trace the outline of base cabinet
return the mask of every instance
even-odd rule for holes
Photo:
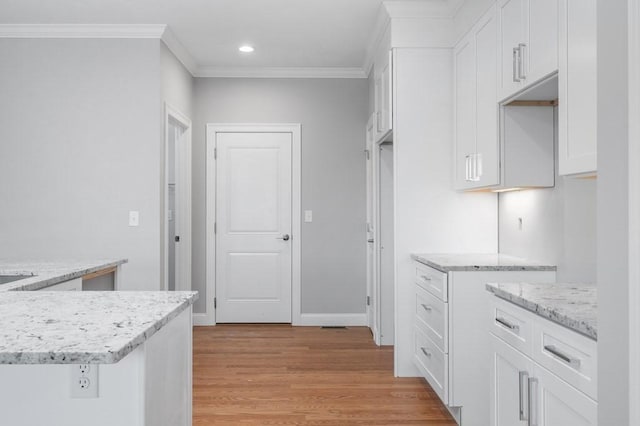
[[[581,354],[576,357],[564,348],[556,352],[572,360],[575,364],[571,366],[566,364],[566,360],[547,350],[558,350],[545,344],[538,349],[539,343],[535,336],[549,334],[549,321],[529,313],[506,302],[501,302],[492,305],[492,311],[490,327],[491,364],[490,381],[490,426],[597,426],[597,401],[591,397],[595,380],[590,368],[591,360],[595,360],[595,342],[577,334],[566,342],[569,349],[578,346],[583,350],[575,352]],[[542,353],[553,362],[548,370],[533,359]],[[519,309],[528,326],[524,328],[519,320],[504,313],[513,311],[517,315]],[[568,372],[571,367],[581,374],[581,379],[572,379]],[[509,343],[502,339],[509,339],[514,330],[521,333]],[[495,331],[500,327],[506,328],[499,338]],[[524,343],[517,348],[513,346],[513,342]],[[569,382],[560,376],[570,377]],[[561,333],[570,331],[563,329]],[[588,383],[583,380],[589,378]]]

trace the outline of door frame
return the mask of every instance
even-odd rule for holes
[[[216,134],[228,132],[239,133],[290,133],[292,137],[292,186],[291,190],[292,210],[292,225],[291,252],[292,268],[291,297],[291,313],[292,325],[299,325],[301,321],[301,188],[301,123],[208,123],[206,127],[206,181],[205,188],[206,210],[206,226],[205,273],[206,287],[205,314],[197,320],[197,325],[216,325],[214,301],[216,294],[216,236],[214,229],[216,218],[216,196],[208,196],[216,193],[216,167],[215,148]]]
[[[163,251],[162,257],[161,282],[162,290],[167,291],[169,278],[169,244],[168,240],[169,230],[168,216],[169,198],[168,184],[169,172],[169,124],[171,119],[177,120],[185,129],[179,144],[176,140],[176,146],[180,151],[180,160],[179,175],[176,173],[176,178],[182,185],[181,197],[177,206],[177,227],[180,231],[181,242],[181,248],[176,256],[176,274],[181,278],[175,282],[189,283],[189,285],[176,286],[176,290],[189,291],[193,289],[191,280],[192,272],[192,183],[192,121],[177,108],[165,101],[164,110],[163,178],[163,187],[162,191],[163,201],[163,207],[161,215],[163,242],[161,246]]]
[[[376,131],[375,123],[376,115],[374,112],[369,119],[366,128],[366,155],[367,167],[370,167],[370,182],[367,182],[367,192],[371,199],[367,199],[367,225],[372,228],[371,233],[367,228],[367,238],[372,237],[374,241],[370,248],[368,240],[366,243],[366,250],[372,250],[371,258],[367,253],[367,296],[370,297],[370,304],[366,306],[367,319],[367,323],[372,333],[374,342],[379,345],[379,332],[378,325],[379,305],[377,279],[377,257],[378,255],[376,247],[377,233],[376,205],[377,199],[377,176],[376,163],[378,158],[377,153],[378,144],[375,143]]]

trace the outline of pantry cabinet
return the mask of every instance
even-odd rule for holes
[[[560,40],[559,47],[560,57],[558,81],[559,87],[558,123],[559,133],[558,150],[559,175],[594,174],[597,170],[597,33],[596,0],[560,0]]]
[[[498,0],[499,32],[499,100],[505,100],[535,83],[558,71],[558,0]]]

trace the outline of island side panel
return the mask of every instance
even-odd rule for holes
[[[0,423],[15,426],[53,425],[76,426],[111,426],[115,425],[144,426],[144,351],[141,346],[116,364],[100,365],[98,373],[99,391],[98,398],[82,399],[71,399],[71,364],[21,365],[0,365],[0,411],[2,419]]]
[[[191,426],[192,422],[192,307],[190,306],[160,330],[144,344],[145,356],[145,426]]]

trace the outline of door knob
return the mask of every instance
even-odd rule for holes
[[[285,241],[288,241],[290,238],[289,234],[285,234],[281,237],[277,237],[277,239],[281,239]]]

